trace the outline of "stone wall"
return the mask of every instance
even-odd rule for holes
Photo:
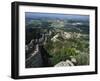
[[[39,67],[43,66],[43,62],[42,57],[40,53],[38,53],[33,56],[28,57],[30,58],[30,59],[26,61],[26,68]]]

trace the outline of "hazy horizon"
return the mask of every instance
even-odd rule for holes
[[[31,18],[36,19],[43,18],[47,18],[56,19],[54,18],[63,19],[72,19],[85,20],[89,20],[89,15],[80,15],[76,14],[78,15],[74,14],[62,14],[58,13],[60,14],[56,13],[47,13],[33,12],[25,12],[25,18]]]

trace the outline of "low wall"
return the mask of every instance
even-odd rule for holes
[[[43,66],[43,62],[42,57],[40,53],[38,53],[33,56],[31,56],[31,59],[29,56],[30,59],[26,61],[26,68],[39,67]]]

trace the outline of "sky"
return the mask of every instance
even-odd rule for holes
[[[80,15],[70,14],[66,14],[52,13],[45,13],[31,12],[25,12],[25,18],[31,18],[35,19],[38,18],[36,19],[43,18],[49,18],[56,19],[54,18],[65,19],[78,19],[85,20],[89,20],[89,16],[87,15]]]

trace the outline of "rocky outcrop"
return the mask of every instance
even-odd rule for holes
[[[69,60],[65,60],[67,61],[62,61],[55,65],[54,67],[58,67],[67,66],[74,66],[74,64]]]
[[[75,58],[73,57],[71,57],[71,60],[62,61],[56,64],[54,67],[58,67],[69,66],[75,66],[75,65],[77,62]]]
[[[62,38],[64,40],[72,38],[80,38],[82,35],[80,33],[72,32],[74,33],[70,32],[66,32],[62,31],[64,32],[61,31],[59,32],[51,38],[51,41],[56,42],[56,41],[60,41],[59,37],[60,38]]]
[[[53,36],[53,38],[51,38],[51,41],[55,42],[60,40],[56,39],[59,37],[59,34],[55,34],[57,35]]]

